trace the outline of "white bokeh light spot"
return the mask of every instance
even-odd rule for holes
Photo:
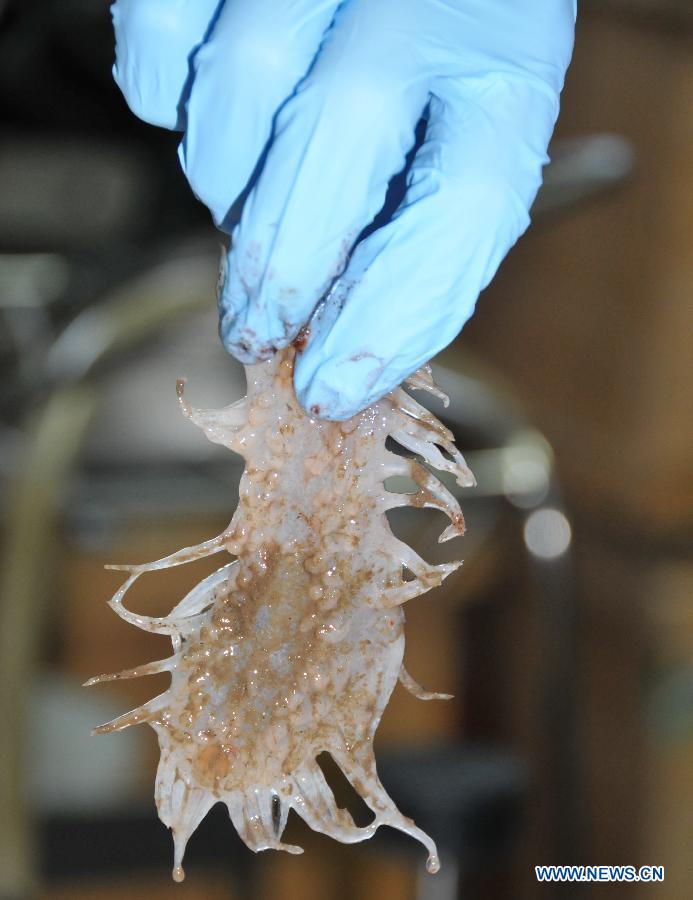
[[[552,559],[559,557],[567,550],[571,542],[572,532],[570,524],[564,513],[556,509],[550,508],[543,508],[534,511],[527,517],[524,528],[524,537],[525,543],[530,552],[539,558]]]

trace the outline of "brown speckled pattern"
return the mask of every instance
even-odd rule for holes
[[[119,567],[131,574],[110,602],[117,615],[143,629],[171,636],[174,653],[169,659],[92,680],[88,684],[164,671],[171,673],[171,688],[143,706],[94,730],[103,734],[146,721],[157,731],[161,754],[155,787],[160,818],[173,832],[175,847],[174,879],[183,879],[182,860],[187,840],[214,803],[223,800],[242,839],[254,851],[271,848],[302,852],[280,840],[291,807],[312,827],[346,843],[370,838],[381,824],[393,826],[419,839],[428,848],[428,870],[440,868],[433,840],[399,812],[377,778],[372,737],[397,680],[423,700],[446,696],[424,692],[402,666],[404,643],[402,603],[439,584],[459,563],[430,566],[390,532],[385,511],[405,504],[443,509],[452,521],[440,541],[462,534],[465,527],[458,502],[426,467],[384,448],[388,435],[433,466],[454,473],[461,486],[475,483],[447,428],[400,388],[347,422],[327,422],[310,417],[298,405],[292,388],[293,348],[247,369],[248,395],[223,410],[195,410],[183,398],[183,383],[177,385],[182,409],[211,439],[242,455],[247,463],[240,485],[240,500],[229,527],[218,537],[150,564]],[[135,615],[122,604],[127,589],[142,574],[219,552],[237,557],[195,587],[165,618]],[[315,758],[328,750],[376,816],[370,826],[356,827],[347,811],[339,808]],[[385,478],[406,475],[419,487],[413,494],[392,493],[384,488]],[[439,394],[427,367],[410,378],[409,386]]]

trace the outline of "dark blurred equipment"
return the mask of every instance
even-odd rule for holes
[[[632,16],[646,16],[652,21],[670,27],[693,24],[693,6],[686,0],[598,0],[597,4],[590,0],[590,6],[600,7],[609,11]]]
[[[111,77],[113,42],[107,1],[75,0],[57,4],[46,0],[10,1],[0,22],[0,249],[0,374],[0,416],[9,421],[40,388],[42,355],[63,327],[83,308],[122,279],[149,266],[159,246],[208,222],[207,213],[194,199],[178,169],[175,151],[177,135],[148,127],[131,115]]]

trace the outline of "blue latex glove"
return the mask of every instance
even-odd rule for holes
[[[253,185],[233,233],[220,293],[220,332],[225,348],[244,362],[256,362],[292,341],[327,294],[311,325],[308,345],[297,361],[294,383],[304,407],[330,419],[344,419],[387,392],[456,337],[509,248],[528,225],[528,212],[539,186],[573,42],[575,0],[187,0],[119,0],[112,9],[117,39],[116,79],[134,113],[151,123],[184,131],[179,157],[195,194],[210,208],[217,226],[230,231],[229,210],[249,183]],[[412,163],[406,197],[393,219],[353,248],[354,240],[382,206],[390,177],[402,168],[418,121],[428,105],[426,140]]]

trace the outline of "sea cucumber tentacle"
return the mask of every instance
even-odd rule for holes
[[[280,817],[276,822],[273,813],[273,806],[278,793],[261,785],[246,790],[245,792],[237,791],[225,800],[230,818],[239,835],[249,848],[257,852],[270,849],[283,850],[295,855],[302,854],[304,849],[299,846],[285,843],[279,839],[286,824],[290,805],[285,803],[280,808]]]
[[[245,397],[221,409],[201,409],[192,406],[184,397],[185,379],[178,379],[176,385],[177,394],[180,406],[185,416],[193,421],[196,425],[202,429],[210,441],[237,450],[238,441],[245,427],[248,423],[248,399]]]
[[[376,829],[374,823],[364,826],[356,826],[347,810],[340,809],[317,763],[308,762],[297,772],[296,783],[300,792],[293,798],[292,805],[296,812],[314,829],[345,843],[356,843],[371,838]]]
[[[420,700],[444,700],[453,699],[454,694],[426,691],[410,674],[402,664],[399,675],[399,680],[402,685],[407,691]]]
[[[109,605],[117,615],[125,621],[143,630],[163,634],[172,634],[173,629],[167,618],[146,616],[134,613],[126,608],[123,604],[123,598],[129,589],[140,576],[142,572],[136,572],[128,578],[108,602]]]
[[[464,525],[464,520],[461,523],[453,521],[441,534],[438,538],[438,543],[443,543],[453,538],[458,537],[464,533],[465,526]]]
[[[438,872],[440,865],[436,845],[432,838],[399,811],[380,781],[377,774],[375,760],[371,746],[363,745],[348,753],[338,750],[334,753],[334,758],[340,765],[351,784],[375,814],[375,818],[369,827],[374,831],[381,825],[387,825],[403,832],[414,838],[424,845],[428,851],[427,870],[431,873]]]
[[[450,441],[445,440],[438,435],[433,441],[424,433],[424,429],[419,428],[414,420],[410,419],[406,426],[393,431],[390,436],[408,450],[421,456],[430,464],[440,471],[445,471],[455,475],[461,486],[468,487],[474,486],[476,482],[463,457]],[[448,461],[439,450],[438,445],[443,447],[454,459]]]
[[[360,831],[355,824],[351,815],[348,810],[338,807],[333,793],[326,780],[324,774],[315,760],[305,763],[298,771],[296,777],[296,784],[301,788],[301,794],[305,801],[312,806],[322,821],[328,821],[343,829]]]
[[[443,485],[441,481],[421,465],[407,459],[408,465],[395,472],[387,471],[388,478],[393,474],[407,477],[419,487],[415,491],[393,491],[387,486],[381,501],[382,509],[386,510],[406,506],[434,508],[439,509],[447,515],[452,520],[462,526],[461,536],[463,532],[464,519],[459,503],[453,494]]]
[[[435,565],[435,574],[426,580],[416,578],[411,581],[384,590],[381,595],[380,600],[383,607],[388,608],[400,606],[434,587],[438,586],[461,565],[460,561]]]
[[[152,717],[166,705],[167,693],[162,693],[148,702],[129,712],[117,717],[110,721],[96,727],[92,731],[92,735],[111,733],[122,730],[128,727],[150,721]]]
[[[160,674],[166,672],[170,672],[175,665],[176,661],[176,656],[174,656],[140,665],[132,668],[119,671],[119,672],[94,676],[84,682],[83,686],[87,687],[102,683],[120,680],[130,679],[153,674]]]
[[[448,408],[450,400],[449,397],[435,382],[430,364],[426,364],[419,369],[407,378],[405,382],[410,388],[417,390],[424,390],[442,400],[444,407]]]
[[[455,475],[459,484],[464,487],[474,486],[476,481],[463,456],[455,444],[453,433],[429,412],[402,390],[400,396],[402,404],[395,412],[392,435],[402,445],[423,456],[426,461],[442,471],[448,471]],[[443,448],[452,458],[452,463],[440,454],[439,447]]]
[[[430,434],[449,442],[454,441],[454,436],[448,427],[443,424],[438,418],[403,389],[398,387],[389,395],[395,410],[394,421],[406,427],[409,418],[419,423],[420,427],[425,428]],[[432,440],[433,436],[427,439]]]
[[[134,574],[139,574],[177,566],[212,555],[225,549],[225,543],[229,538],[230,525],[223,533],[211,539],[194,546],[183,548],[167,556],[149,563],[139,564],[109,564],[104,567],[109,570],[128,571]]]
[[[197,617],[213,604],[220,593],[227,593],[233,586],[233,572],[238,562],[232,561],[207,577],[190,591],[166,617],[151,617],[132,612],[123,605],[124,596],[143,571],[139,571],[129,577],[109,602],[112,609],[125,621],[143,630],[165,635],[176,636],[194,629],[197,619],[193,621],[193,617]]]
[[[427,588],[424,586],[434,587],[439,585],[444,577],[455,569],[447,569],[448,564],[435,565],[428,563],[407,544],[396,537],[393,541],[393,554],[397,555],[402,563],[418,580],[420,591]]]
[[[214,799],[207,791],[191,786],[179,778],[174,781],[171,794],[171,828],[174,844],[174,857],[173,876],[174,880],[179,882],[184,879],[184,871],[182,865],[186,847],[189,839],[214,804]]]
[[[147,616],[135,613],[125,607],[122,602],[122,594],[119,598],[117,595],[109,601],[109,605],[120,618],[142,630],[158,634],[171,636],[178,635],[186,629],[194,628],[197,622],[192,621],[193,617],[174,618],[170,616],[162,617]],[[123,595],[138,576],[134,576],[124,584]],[[197,621],[201,622],[201,617],[197,616]]]
[[[211,574],[196,586],[174,607],[169,615],[170,618],[179,618],[194,615],[202,612],[218,599],[221,594],[227,594],[234,587],[238,566],[237,560],[233,560]]]
[[[173,751],[172,745],[165,732],[163,732],[161,726],[154,726],[159,739],[160,755],[155,781],[155,799],[160,820],[170,829],[174,819],[171,807],[173,795],[173,785],[177,777],[176,755]]]

